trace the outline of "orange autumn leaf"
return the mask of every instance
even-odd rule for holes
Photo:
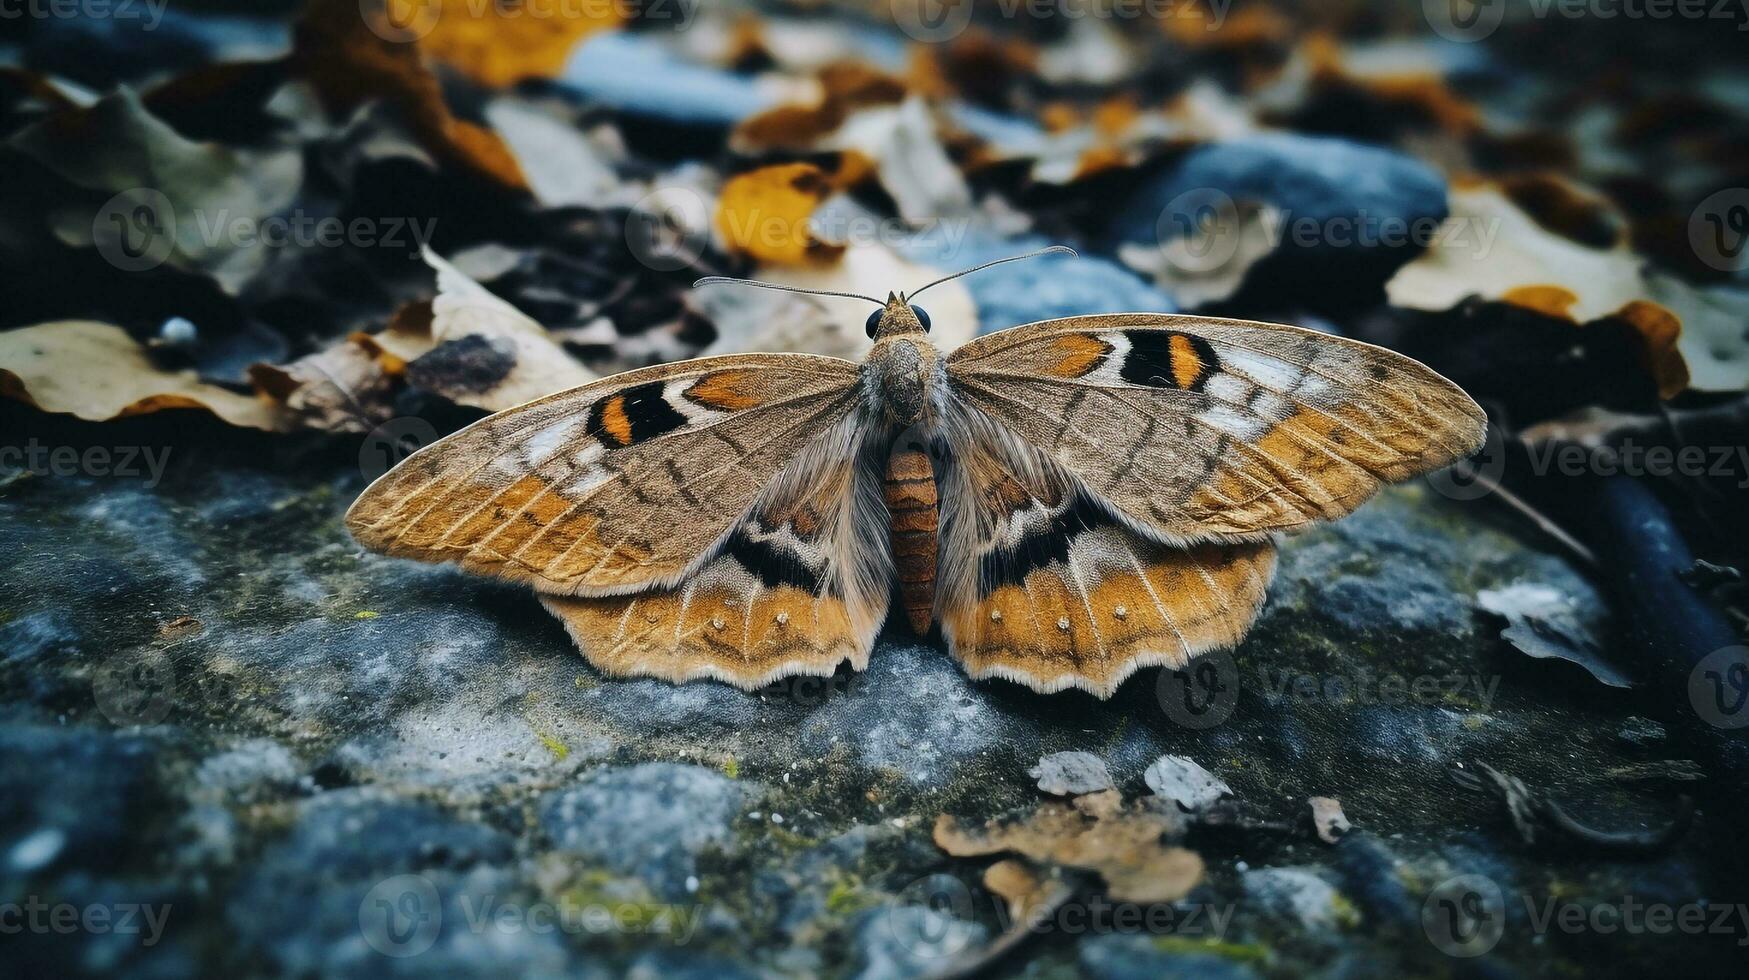
[[[808,221],[815,210],[837,187],[824,170],[810,163],[791,163],[760,168],[735,176],[725,184],[718,205],[715,225],[730,249],[761,262],[784,264],[823,264],[837,260],[844,254],[845,245],[825,242],[815,236]]]
[[[1575,320],[1572,309],[1578,302],[1578,296],[1570,290],[1558,285],[1537,284],[1512,287],[1501,295],[1502,301],[1552,317],[1561,319]]]
[[[1690,373],[1685,359],[1677,345],[1682,332],[1682,321],[1671,311],[1655,302],[1636,300],[1623,305],[1614,315],[1634,327],[1642,343],[1640,359],[1657,384],[1660,398],[1669,399],[1689,388]]]
[[[619,26],[624,20],[622,4],[607,2],[571,2],[560,0],[479,3],[475,0],[387,0],[402,22],[414,25],[412,30],[422,34],[418,42],[424,51],[477,81],[490,86],[508,86],[528,77],[551,78],[559,75],[577,44],[593,33]]]
[[[438,82],[422,61],[417,47],[404,38],[406,21],[388,20],[395,11],[374,10],[350,0],[312,0],[294,32],[293,71],[308,80],[328,113],[341,116],[372,100],[381,100],[398,109],[420,145],[442,163],[461,166],[506,187],[525,191],[528,186],[512,153],[493,132],[456,118],[443,100]]]

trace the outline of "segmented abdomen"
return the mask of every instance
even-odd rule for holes
[[[932,623],[937,562],[938,500],[934,471],[926,448],[922,440],[906,435],[896,441],[889,457],[885,479],[884,493],[890,516],[890,535],[898,573],[900,605],[913,632],[920,636],[927,633]]]

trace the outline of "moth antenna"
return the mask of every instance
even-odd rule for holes
[[[1026,253],[990,261],[933,281],[908,294],[907,300],[914,298],[924,291],[936,285],[968,275],[999,264],[1027,259],[1051,253],[1066,253],[1073,256],[1078,255],[1073,248],[1061,245],[1054,245]]]
[[[694,289],[709,284],[730,283],[801,294],[832,296],[865,300],[882,307],[886,305],[884,301],[867,295],[845,292],[804,288],[756,280],[719,276],[708,276],[696,280],[693,284]]]

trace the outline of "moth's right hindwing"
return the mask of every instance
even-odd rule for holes
[[[1213,543],[1182,547],[1147,536],[1118,518],[1057,464],[968,405],[954,405],[944,429],[948,447],[942,485],[942,561],[937,603],[940,625],[952,651],[973,678],[1002,677],[1048,693],[1074,687],[1108,698],[1135,669],[1156,665],[1180,667],[1201,652],[1238,643],[1256,617],[1275,569],[1275,548],[1269,541]]]

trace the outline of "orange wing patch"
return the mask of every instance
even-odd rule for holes
[[[705,375],[685,390],[684,396],[691,401],[707,408],[722,411],[738,411],[753,408],[763,403],[768,388],[761,384],[758,377],[747,371],[725,370]]]
[[[1055,360],[1045,367],[1046,371],[1058,377],[1071,378],[1083,377],[1100,367],[1114,348],[1091,333],[1072,333],[1060,336],[1051,343],[1049,356]]]
[[[1074,687],[1108,698],[1131,673],[1145,666],[1181,667],[1197,654],[1239,643],[1256,617],[1275,568],[1275,548],[1268,542],[1174,548],[1147,541],[1113,524],[1080,535],[1073,544],[1068,558],[1030,571],[1021,583],[1000,585],[980,599],[946,611],[942,627],[952,650],[973,678],[1002,677],[1048,693]]]
[[[578,598],[541,594],[541,601],[561,622],[591,665],[611,676],[648,676],[678,683],[708,677],[750,690],[791,675],[828,676],[846,659],[858,671],[866,667],[873,629],[857,627],[845,600],[831,595],[814,595],[792,586],[754,587],[750,592],[735,580],[746,575],[731,559],[719,559],[706,567],[697,579],[679,587],[622,597]]]
[[[1211,366],[1206,363],[1189,336],[1175,333],[1170,335],[1169,344],[1169,362],[1174,381],[1179,388],[1189,390],[1197,387]]]
[[[615,445],[622,446],[629,445],[632,441],[631,423],[625,409],[625,395],[617,394],[605,400],[600,407],[600,426]]]

